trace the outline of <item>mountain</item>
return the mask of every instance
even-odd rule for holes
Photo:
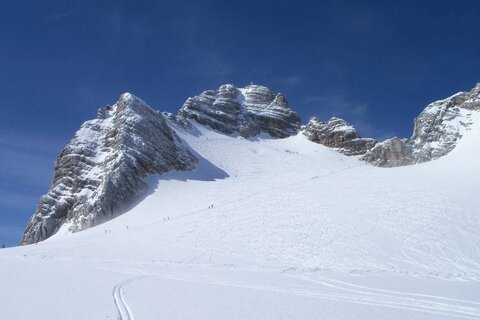
[[[289,108],[287,98],[281,94],[273,94],[269,88],[258,85],[250,85],[244,88],[239,89],[232,85],[228,84],[222,86],[217,90],[209,90],[203,92],[199,95],[188,99],[181,108],[178,113],[179,116],[190,119],[194,119],[198,123],[203,124],[227,134],[237,133],[246,138],[258,135],[262,132],[267,133],[273,137],[280,138],[284,138],[296,134],[300,127],[300,116]]]
[[[47,194],[40,199],[37,209],[27,226],[21,244],[35,243],[51,236],[63,225],[68,226],[68,231],[75,232],[99,224],[116,216],[134,203],[144,193],[148,191],[144,178],[149,175],[160,174],[173,170],[189,170],[194,168],[198,161],[166,123],[162,115],[150,108],[144,101],[128,93],[124,93],[114,105],[99,109],[97,119],[85,122],[77,132],[75,136],[61,152],[56,161],[53,182]]]
[[[304,127],[300,127],[300,117],[289,106],[286,96],[274,93],[265,86],[251,85],[241,89],[227,83],[216,90],[207,90],[196,96],[188,98],[176,115],[155,111],[140,99],[128,93],[123,94],[114,105],[100,108],[96,119],[84,123],[69,144],[62,150],[56,162],[53,182],[47,194],[40,199],[37,209],[27,225],[21,244],[29,244],[44,240],[53,235],[63,226],[72,232],[77,232],[104,222],[119,215],[148,193],[146,177],[169,172],[195,169],[199,160],[189,145],[179,138],[172,128],[177,127],[192,132],[194,122],[228,135],[239,135],[244,138],[255,137],[262,133],[275,138],[284,138],[301,133],[311,141],[324,145],[349,156],[355,156],[373,165],[385,167],[403,166],[436,159],[450,152],[464,133],[470,129],[472,114],[480,109],[480,84],[469,92],[462,92],[428,105],[415,121],[414,133],[410,139],[393,138],[382,142],[360,137],[354,127],[342,119],[333,118],[328,121],[322,121],[314,117]]]
[[[329,121],[322,121],[316,117],[313,117],[303,129],[303,134],[311,141],[333,148],[342,153],[348,155],[363,155],[377,143],[374,139],[368,138],[361,138],[355,128],[344,120],[336,117],[331,118]]]
[[[44,240],[59,230],[61,226],[66,226],[70,232],[80,231],[115,217],[141,198],[148,190],[145,178],[150,175],[163,173],[174,170],[190,170],[196,167],[198,160],[184,143],[179,139],[166,122],[170,120],[187,128],[191,126],[190,119],[227,134],[239,134],[244,137],[253,137],[263,132],[274,137],[283,138],[297,133],[300,127],[300,117],[289,108],[286,97],[280,94],[274,94],[264,86],[252,85],[239,89],[229,84],[221,86],[218,90],[209,90],[187,100],[178,112],[178,116],[163,114],[155,111],[139,98],[129,93],[124,93],[114,105],[100,108],[96,119],[84,123],[69,144],[62,150],[56,162],[54,178],[48,193],[40,199],[37,209],[27,226],[21,244],[29,244]]]
[[[469,92],[460,92],[448,98],[429,104],[414,121],[415,125],[411,139],[391,138],[381,142],[377,142],[372,139],[360,138],[355,128],[342,119],[333,118],[328,121],[321,121],[317,118],[312,118],[304,128],[303,132],[310,140],[333,148],[347,155],[362,155],[361,159],[376,166],[387,167],[393,167],[425,162],[436,159],[447,154],[454,149],[458,141],[472,124],[472,112],[480,110],[480,84],[478,84]]]
[[[477,192],[480,187],[480,112],[471,110],[471,123],[456,142],[453,150],[436,160],[408,166],[380,168],[311,141],[302,133],[279,139],[263,134],[247,139],[237,133],[227,134],[189,119],[142,109],[150,116],[158,115],[173,133],[177,153],[185,156],[186,164],[177,169],[145,177],[148,191],[122,214],[101,224],[73,233],[64,225],[51,237],[35,244],[0,250],[0,302],[0,319],[75,319],[193,319],[197,320],[246,319],[333,320],[480,319],[480,271],[480,225]],[[191,162],[187,150],[198,160],[190,170]],[[159,125],[158,138],[167,138]],[[111,117],[93,123],[103,123]]]
[[[284,319],[315,320],[320,318],[373,320],[388,319],[480,319],[480,255],[479,212],[476,192],[480,187],[480,111],[478,107],[478,88],[431,104],[417,118],[412,139],[389,139],[382,142],[364,138],[346,121],[336,118],[324,122],[315,118],[303,127],[283,96],[259,86],[240,88],[227,85],[189,99],[176,115],[156,111],[140,99],[130,94],[123,94],[114,105],[100,108],[96,119],[85,122],[57,159],[53,183],[46,196],[42,197],[25,233],[22,246],[0,250],[0,283],[1,319]],[[399,166],[381,169],[376,166]]]

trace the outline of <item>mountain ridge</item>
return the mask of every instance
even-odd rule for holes
[[[176,115],[155,111],[138,97],[125,92],[114,105],[100,108],[96,119],[85,122],[75,136],[59,155],[55,167],[55,175],[49,192],[40,199],[37,209],[27,225],[21,244],[29,244],[44,240],[52,235],[63,225],[68,225],[69,231],[76,232],[103,222],[117,216],[146,190],[145,177],[154,174],[163,174],[173,170],[179,171],[195,169],[199,160],[184,141],[177,136],[170,126],[169,121],[188,130],[192,130],[192,121],[225,134],[251,138],[264,133],[276,138],[284,138],[302,133],[310,140],[377,166],[390,167],[407,165],[436,159],[450,152],[470,125],[471,113],[480,110],[480,83],[469,92],[458,93],[448,98],[431,103],[416,119],[414,133],[411,139],[390,138],[382,142],[360,137],[354,127],[342,119],[336,117],[324,122],[314,117],[304,126],[300,127],[300,116],[289,107],[287,98],[281,94],[273,94],[267,87],[256,85],[240,88],[227,84],[216,90],[208,90],[187,100]]]
[[[472,112],[480,111],[480,82],[470,92],[459,92],[447,98],[430,103],[414,120],[414,126],[412,135],[409,139],[394,137],[381,141],[360,137],[353,126],[342,119],[334,118],[327,121],[322,121],[314,117],[304,127],[304,134],[312,141],[334,148],[338,151],[347,155],[357,155],[364,161],[376,166],[387,167],[405,166],[437,159],[447,154],[455,148],[457,142],[471,125]],[[339,124],[342,129],[338,128]]]
[[[142,192],[146,192],[147,188],[144,178],[151,174],[160,174],[173,170],[187,170],[193,168],[198,161],[165,122],[164,118],[140,99],[128,93],[123,93],[116,104],[99,109],[97,119],[85,122],[73,138],[62,151],[56,161],[54,178],[48,193],[40,199],[37,209],[27,225],[21,244],[31,244],[45,239],[53,234],[65,223],[70,225],[68,230],[75,232],[98,224],[114,217],[139,197]]]

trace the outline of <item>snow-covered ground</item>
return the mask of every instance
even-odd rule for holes
[[[75,234],[69,234],[63,230],[40,244],[0,250],[0,319],[335,319],[480,319],[480,165],[480,116],[475,114],[475,124],[448,156],[425,164],[398,168],[376,168],[313,143],[300,135],[281,140],[264,137],[253,140],[226,136],[199,126],[191,133],[177,128],[177,132],[202,159],[199,168],[192,172],[177,172],[150,179],[152,191],[143,201],[123,215],[100,226]]]

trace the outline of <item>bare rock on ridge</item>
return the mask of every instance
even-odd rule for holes
[[[237,88],[230,84],[220,86],[219,90],[208,90],[201,93],[200,95],[188,98],[177,114],[183,118],[193,119],[197,122],[227,134],[239,133],[242,137],[249,137],[257,135],[263,132],[267,133],[273,137],[282,138],[297,134],[300,128],[300,119],[297,113],[290,109],[288,103],[287,98],[281,94],[274,94],[266,87],[258,85],[250,85],[244,88]]]
[[[84,123],[70,142],[61,152],[56,161],[54,178],[48,193],[41,198],[35,213],[27,225],[21,244],[35,243],[50,237],[63,225],[73,232],[79,231],[115,217],[147,190],[147,185],[143,178],[152,174],[160,174],[173,170],[189,170],[196,166],[197,160],[166,123],[162,115],[148,106],[144,101],[128,93],[124,93],[113,106],[102,108],[98,111],[98,118]]]
[[[334,117],[327,121],[322,121],[314,116],[303,129],[303,134],[311,141],[333,148],[342,153],[348,155],[363,155],[376,144],[375,140],[368,138],[361,138],[354,127],[342,119]]]
[[[338,118],[333,118],[328,121],[321,121],[313,117],[303,129],[303,134],[313,141],[335,149],[347,155],[361,156],[362,160],[377,166],[386,167],[404,166],[434,160],[447,154],[454,149],[458,141],[472,124],[472,112],[480,112],[480,84],[478,84],[469,92],[460,92],[448,98],[431,103],[425,108],[415,120],[414,130],[411,139],[390,138],[382,142],[360,137],[354,127],[343,120]]]

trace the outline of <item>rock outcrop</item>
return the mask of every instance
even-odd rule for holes
[[[297,133],[300,127],[300,117],[289,108],[286,97],[280,94],[274,94],[265,86],[251,85],[243,89],[238,89],[232,85],[223,85],[217,90],[206,91],[198,96],[188,99],[177,115],[156,112],[139,98],[127,93],[122,95],[114,105],[98,109],[97,119],[85,122],[68,145],[62,151],[56,161],[53,182],[47,194],[40,199],[37,209],[27,226],[21,244],[34,243],[48,238],[63,226],[72,232],[76,232],[103,222],[116,216],[130,206],[148,189],[144,179],[148,175],[164,173],[173,170],[188,170],[194,168],[198,161],[170,127],[168,122],[189,130],[192,126],[191,119],[227,134],[237,133],[245,137],[255,136],[263,132],[275,137],[283,138]]]
[[[363,155],[376,144],[375,139],[365,138],[361,138],[354,127],[342,119],[334,117],[327,121],[322,121],[315,117],[313,117],[303,129],[303,134],[311,141],[333,148],[342,153],[348,155]]]
[[[480,83],[469,92],[460,92],[446,99],[434,102],[428,105],[415,120],[413,135],[410,139],[402,139],[395,137],[378,143],[372,139],[360,138],[355,128],[342,119],[333,118],[326,122],[313,117],[303,129],[303,134],[313,141],[335,149],[347,155],[361,156],[360,159],[377,166],[386,167],[404,166],[433,160],[445,155],[455,148],[458,141],[471,124],[471,118],[472,112],[480,111]]]
[[[185,118],[192,119],[201,124],[206,125],[214,129],[227,134],[237,133],[244,137],[249,137],[257,135],[262,132],[267,133],[273,137],[282,138],[297,134],[300,128],[300,119],[297,113],[290,109],[286,97],[281,94],[274,94],[266,87],[258,85],[250,85],[244,88],[238,88],[229,84],[221,86],[218,90],[208,90],[195,97],[188,98],[177,114]]]
[[[412,150],[411,145],[407,139],[401,139],[397,137],[394,137],[378,143],[373,146],[361,159],[367,162],[376,166],[385,167],[392,167],[403,166],[408,165],[413,163]]]
[[[265,86],[253,85],[241,88],[226,84],[215,90],[209,90],[187,100],[176,115],[154,111],[145,102],[128,93],[122,95],[114,105],[99,109],[97,119],[85,122],[57,158],[53,182],[47,194],[41,198],[35,213],[28,224],[21,243],[28,244],[43,240],[51,236],[62,226],[74,232],[96,225],[116,216],[130,206],[148,190],[145,177],[154,174],[160,174],[173,170],[189,170],[194,168],[198,161],[168,124],[190,130],[194,121],[227,134],[238,134],[244,137],[251,137],[264,132],[273,137],[282,138],[297,134],[300,129],[300,117],[290,109],[286,97],[281,94],[274,94]],[[415,120],[414,132],[411,139],[392,138],[382,142],[360,137],[355,128],[342,119],[335,118],[325,122],[313,117],[301,132],[310,140],[335,149],[347,155],[354,156],[374,165],[384,167],[404,166],[436,159],[450,152],[471,124],[472,112],[480,112],[480,83],[469,92],[462,92],[445,99],[430,104]]]
[[[120,96],[116,104],[98,110],[98,118],[84,123],[70,142],[61,152],[57,159],[52,185],[48,193],[40,199],[37,209],[27,226],[21,244],[29,244],[43,240],[54,234],[63,224],[73,232],[79,231],[110,219],[122,212],[148,189],[144,179],[147,175],[160,174],[173,170],[189,170],[196,166],[197,160],[166,123],[163,116],[149,107],[145,102],[128,93]]]
[[[446,99],[434,102],[428,105],[415,120],[414,131],[410,140],[412,145],[414,163],[424,162],[436,159],[447,154],[454,149],[458,140],[469,127],[471,124],[471,117],[472,111],[480,111],[480,83],[469,92],[460,92]]]
[[[471,124],[471,118],[472,112],[480,111],[480,84],[478,84],[469,92],[460,92],[448,98],[431,103],[426,107],[414,121],[414,130],[412,136],[409,140],[396,138],[390,139],[376,145],[363,156],[362,159],[374,165],[387,167],[408,165],[437,159],[447,154],[454,149],[458,141]]]

